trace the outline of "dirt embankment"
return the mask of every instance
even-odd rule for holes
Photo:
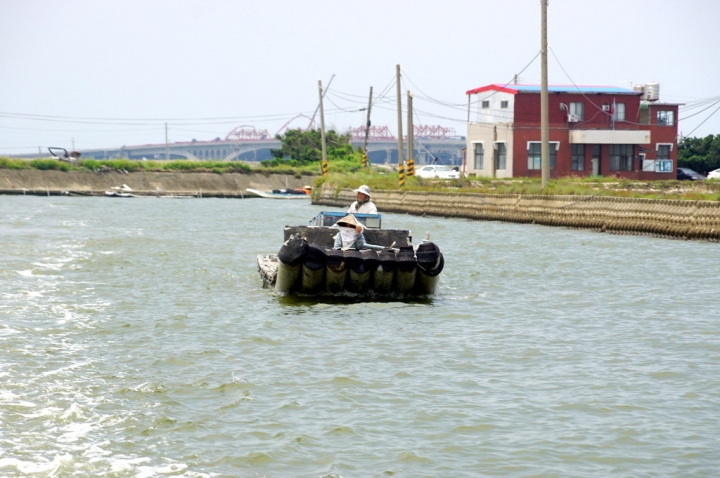
[[[381,213],[388,212],[481,220],[492,220],[586,229],[619,234],[642,234],[655,236],[720,242],[720,201],[648,199],[596,196],[495,194],[448,193],[409,191],[373,191],[372,199]],[[325,184],[313,204],[346,207],[356,198],[352,190],[337,190]]]
[[[247,188],[262,190],[289,188],[299,188],[312,183],[312,178],[306,177],[299,178],[289,175],[274,175],[227,173],[228,174],[171,172],[124,172],[115,170],[102,172],[74,171],[0,170],[0,194],[15,194],[54,195],[67,194],[100,195],[114,187],[128,186],[136,195],[201,195],[205,197],[245,197]]]

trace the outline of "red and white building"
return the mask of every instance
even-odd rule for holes
[[[611,175],[641,180],[674,179],[677,159],[678,104],[658,103],[659,86],[656,82],[634,88],[552,85],[548,86],[550,161],[550,176],[554,178],[568,176]],[[503,178],[541,176],[541,87],[537,85],[499,85],[493,84],[468,91],[469,121],[467,129],[467,148],[464,168],[467,175]]]

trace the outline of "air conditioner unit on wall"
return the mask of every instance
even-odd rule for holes
[[[567,118],[567,121],[570,122],[578,122],[579,120],[579,119],[578,115],[574,114],[569,114]]]
[[[603,104],[602,106],[602,110],[606,112],[610,110],[610,105],[606,104]]]

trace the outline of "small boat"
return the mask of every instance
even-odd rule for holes
[[[250,195],[257,196],[264,198],[281,199],[309,199],[312,188],[308,187],[300,189],[295,189],[289,188],[281,189],[277,189],[266,191],[248,188],[246,190]]]
[[[429,297],[435,293],[440,275],[444,267],[444,258],[438,246],[427,239],[416,246],[412,246],[412,234],[410,230],[381,229],[381,214],[356,214],[356,219],[366,226],[363,235],[372,248],[356,250],[333,249],[334,239],[339,230],[334,224],[347,214],[340,212],[322,212],[307,226],[286,226],[284,231],[285,241],[277,254],[257,256],[258,269],[263,283],[263,288],[272,288],[277,296],[297,295],[302,296],[346,296],[350,297],[404,299]]]
[[[140,197],[129,192],[134,190],[125,184],[121,186],[116,186],[107,191],[105,191],[104,195],[110,197],[121,197],[125,198],[134,197]]]

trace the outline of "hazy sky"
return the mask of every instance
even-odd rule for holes
[[[540,83],[540,2],[536,0],[432,0],[301,0],[0,0],[0,154],[32,153],[50,146],[85,149],[164,142],[167,121],[170,142],[224,138],[234,127],[248,125],[275,135],[289,120],[291,127],[306,127],[318,104],[318,79],[326,85],[333,76],[325,102],[326,126],[342,131],[363,125],[370,86],[374,87],[373,126],[387,126],[396,135],[395,65],[400,63],[403,74],[402,92],[413,92],[416,124],[445,126],[465,136],[467,90],[492,83],[507,83],[518,73],[521,83]],[[700,136],[720,133],[720,109],[719,0],[550,0],[548,9],[549,83],[629,87],[651,81],[660,83],[660,102],[685,103],[680,112],[680,130],[683,135]]]

